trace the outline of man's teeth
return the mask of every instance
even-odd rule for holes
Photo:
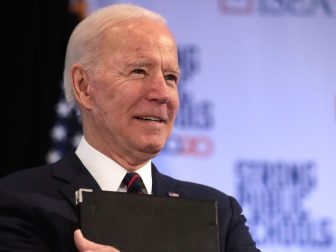
[[[157,121],[161,121],[161,119],[152,117],[139,117],[144,120]]]

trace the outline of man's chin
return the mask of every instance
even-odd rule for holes
[[[163,149],[164,145],[159,143],[151,143],[147,145],[143,148],[143,152],[149,154],[153,156],[155,156]]]

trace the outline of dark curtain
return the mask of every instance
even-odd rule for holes
[[[55,118],[55,106],[61,91],[60,83],[62,79],[62,75],[66,45],[69,36],[75,25],[79,22],[79,18],[68,12],[68,1],[62,0],[37,0],[33,1],[8,1],[10,6],[3,7],[2,12],[7,12],[8,16],[3,23],[4,28],[2,38],[5,43],[3,55],[4,63],[2,85],[2,108],[3,112],[2,122],[4,126],[2,132],[3,146],[0,170],[0,176],[19,170],[41,165],[46,163],[46,156],[50,143],[50,131]]]

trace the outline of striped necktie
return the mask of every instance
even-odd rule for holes
[[[123,182],[127,187],[127,191],[128,193],[145,194],[147,193],[143,182],[139,174],[135,173],[136,172],[132,172],[126,174],[123,180]]]

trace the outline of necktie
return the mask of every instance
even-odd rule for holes
[[[136,172],[132,172],[126,174],[123,180],[124,183],[127,187],[127,192],[130,193],[142,194],[146,194],[146,190],[142,180],[139,174],[135,173]]]

